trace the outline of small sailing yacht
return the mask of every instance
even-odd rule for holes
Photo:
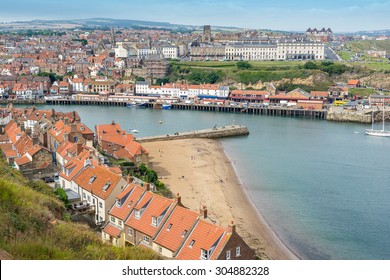
[[[382,112],[383,112],[382,123],[382,130],[375,130],[374,127],[374,111],[372,111],[372,125],[371,129],[366,129],[366,134],[372,136],[389,137],[390,137],[390,131],[386,130],[385,129],[385,117],[384,106]]]

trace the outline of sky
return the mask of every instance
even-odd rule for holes
[[[308,28],[330,28],[335,32],[390,29],[390,0],[292,0],[198,0],[194,1],[186,0],[96,0],[92,1],[78,0],[13,0],[0,3],[0,22],[7,22],[19,20],[48,19],[79,19],[97,17],[106,17],[120,19],[126,19],[169,22],[169,23],[194,25],[231,26],[258,29],[266,29],[292,31],[304,31]]]

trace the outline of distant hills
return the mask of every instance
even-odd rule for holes
[[[186,30],[190,31],[199,29],[203,26],[190,25],[174,24],[167,22],[160,22],[148,21],[125,19],[101,18],[90,18],[88,19],[53,20],[40,20],[40,19],[28,21],[18,21],[6,23],[0,23],[0,30],[5,30],[9,31],[14,30],[39,29],[55,29],[66,28],[70,29],[81,28],[110,28],[114,27],[125,28],[157,28],[173,30]],[[232,31],[239,30],[242,28],[233,27],[213,26],[214,31],[217,30],[228,30]]]
[[[170,30],[185,31],[201,30],[204,25],[194,25],[174,24],[167,22],[159,22],[138,20],[126,19],[100,18],[89,18],[87,19],[52,20],[40,20],[40,19],[28,21],[18,21],[6,23],[0,23],[0,31],[12,31],[34,29],[65,29],[88,28],[112,28],[112,27],[141,29],[142,28],[157,28]],[[365,36],[390,36],[390,29],[383,30],[362,31],[354,32],[336,32],[336,34],[345,35],[350,35],[354,36],[358,35]],[[212,26],[212,31],[242,31],[244,28],[228,26]],[[264,32],[285,33],[291,33],[291,31],[287,31],[266,29],[260,29]],[[306,31],[295,31],[299,33],[303,33]]]

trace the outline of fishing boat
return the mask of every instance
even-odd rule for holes
[[[371,129],[366,129],[366,135],[384,137],[390,137],[390,131],[386,130],[385,129],[385,114],[384,109],[383,107],[382,114],[382,130],[374,129],[374,111],[372,111],[372,124]]]
[[[172,108],[171,104],[163,104],[162,107],[162,109],[167,110],[171,109]]]

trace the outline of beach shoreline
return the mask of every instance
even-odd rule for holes
[[[226,227],[233,220],[237,226],[237,231],[250,247],[255,249],[257,256],[263,259],[283,260],[294,259],[300,259],[278,237],[255,206],[240,180],[235,166],[219,141],[208,139],[187,139],[145,143],[143,145],[149,153],[150,159],[150,166],[158,173],[160,180],[166,184],[174,194],[180,193],[183,204],[192,210],[197,211],[205,205],[208,210],[210,222]]]

